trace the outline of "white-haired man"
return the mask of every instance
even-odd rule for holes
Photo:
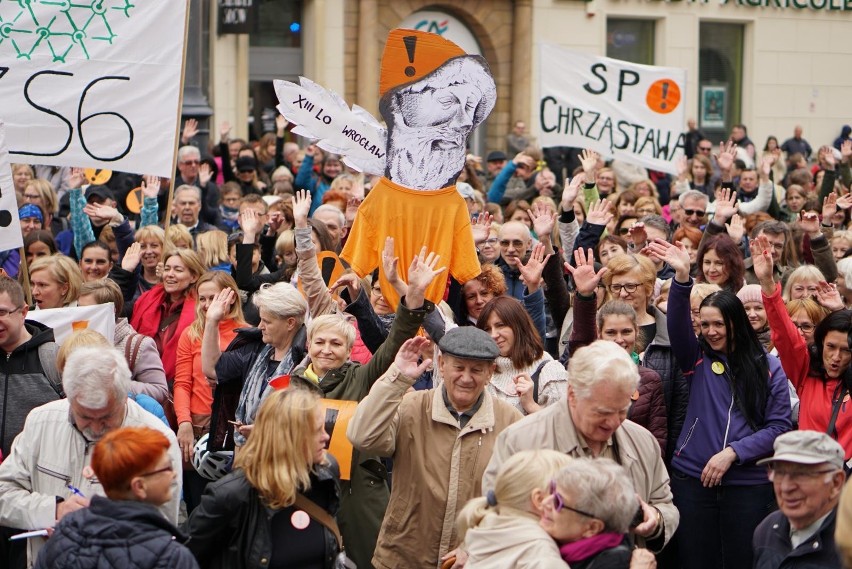
[[[339,252],[341,248],[348,231],[345,215],[338,207],[328,204],[324,204],[317,207],[312,216],[313,219],[323,222],[332,238],[335,251]]]
[[[51,529],[68,513],[87,507],[91,496],[105,493],[89,467],[92,447],[104,434],[119,427],[146,426],[163,432],[171,442],[169,452],[176,475],[172,488],[172,499],[161,507],[161,511],[172,523],[176,523],[181,492],[181,457],[175,435],[165,424],[128,398],[131,374],[123,354],[114,349],[83,347],[74,351],[68,359],[63,373],[63,385],[67,398],[38,407],[29,414],[23,430],[13,443],[11,453],[0,466],[0,525],[31,530]],[[28,567],[32,566],[45,538],[28,539]]]
[[[654,436],[644,428],[626,419],[639,378],[637,366],[626,352],[611,341],[599,340],[573,354],[569,362],[568,405],[553,405],[510,426],[499,435],[482,482],[483,492],[493,488],[496,476],[502,463],[516,452],[529,449],[553,449],[577,457],[611,458],[626,468],[641,502],[641,519],[631,531],[644,539],[648,548],[658,552],[672,536],[679,523],[679,513],[673,504],[669,478]]]
[[[212,181],[209,166],[201,166],[201,155],[199,149],[194,146],[187,145],[180,148],[178,152],[178,174],[175,180],[175,188],[185,184],[200,188],[202,202],[201,219],[207,223],[215,225],[218,220],[218,208],[220,196],[218,186]],[[160,207],[165,209],[165,202],[161,202]]]

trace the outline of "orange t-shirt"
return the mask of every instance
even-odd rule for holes
[[[364,277],[378,267],[382,292],[389,305],[395,309],[400,299],[381,268],[381,256],[387,236],[393,237],[400,278],[407,282],[407,270],[414,256],[425,244],[428,250],[441,256],[437,267],[447,267],[449,274],[462,283],[478,276],[481,271],[472,234],[469,213],[465,202],[454,186],[433,190],[424,191],[407,188],[382,177],[360,206],[341,255],[359,276]],[[427,289],[425,297],[435,303],[443,300],[447,280],[444,274],[438,276]]]
[[[178,342],[176,361],[176,371],[174,385],[174,405],[178,423],[191,422],[191,414],[202,415],[207,415],[211,413],[213,398],[212,390],[202,370],[201,361],[201,340],[192,340],[189,335],[189,328],[185,328]],[[225,351],[236,335],[236,329],[247,325],[231,319],[220,321],[219,328],[219,343],[221,351]]]

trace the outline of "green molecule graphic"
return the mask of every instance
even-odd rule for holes
[[[12,56],[20,60],[31,60],[34,55],[41,56],[49,53],[54,63],[65,63],[67,57],[90,59],[90,49],[99,44],[113,45],[118,36],[114,31],[116,21],[129,19],[135,6],[130,0],[80,0],[76,2],[69,0],[0,0],[0,60]]]

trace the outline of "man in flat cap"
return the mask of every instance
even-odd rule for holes
[[[499,348],[489,334],[475,327],[460,327],[448,331],[439,341],[438,369],[443,382],[431,390],[414,392],[409,389],[432,361],[417,362],[426,338],[412,338],[401,347],[392,366],[373,386],[368,396],[361,401],[347,431],[348,439],[361,451],[394,458],[394,481],[390,500],[372,562],[377,569],[389,569],[399,567],[433,569],[439,565],[439,560],[458,546],[455,525],[457,514],[469,499],[481,495],[481,479],[498,434],[521,417],[520,413],[507,403],[491,397],[485,389],[495,369]]]
[[[763,520],[754,532],[754,569],[777,569],[785,567],[840,569],[842,565],[836,549],[834,540],[837,507],[846,478],[844,470],[844,449],[839,443],[824,433],[813,431],[790,431],[775,439],[773,456],[757,462],[767,465],[779,508]]]

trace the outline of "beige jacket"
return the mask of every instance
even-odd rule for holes
[[[458,512],[469,499],[481,495],[480,481],[499,433],[508,426],[521,418],[521,414],[509,404],[495,399],[486,392],[480,408],[462,430],[445,406],[441,389],[405,393],[416,380],[401,374],[396,366],[392,366],[374,385],[369,395],[360,402],[347,430],[347,436],[356,448],[364,452],[392,457],[394,461],[394,482],[390,500],[372,562],[378,569],[415,568],[431,569],[440,567],[440,558],[458,546],[455,523]]]
[[[36,408],[28,415],[23,431],[16,437],[9,456],[0,465],[0,525],[28,531],[55,527],[56,497],[67,498],[72,496],[69,484],[80,490],[86,498],[105,495],[103,489],[95,478],[86,478],[83,473],[90,463],[93,445],[87,442],[71,421],[69,403],[66,398]],[[177,524],[182,482],[181,455],[175,435],[164,423],[129,399],[123,427],[149,427],[164,433],[170,442],[169,454],[177,476],[172,485],[172,499],[159,509],[172,523]],[[38,552],[45,543],[44,538],[28,539],[28,568],[33,566]]]
[[[614,439],[618,447],[620,462],[632,480],[636,491],[642,500],[658,509],[663,517],[665,531],[664,540],[650,540],[648,548],[658,551],[668,542],[679,524],[679,512],[673,504],[669,477],[660,454],[660,447],[653,435],[641,426],[626,420],[616,432]],[[567,401],[546,408],[525,418],[500,434],[482,481],[483,490],[493,489],[495,478],[503,462],[518,451],[536,449],[553,449],[579,458],[585,455],[573,423]]]
[[[482,520],[479,525],[469,530],[465,536],[464,549],[469,556],[464,569],[567,569],[568,565],[562,558],[557,544],[539,524],[538,517],[516,510],[507,515],[502,513],[489,513]]]

